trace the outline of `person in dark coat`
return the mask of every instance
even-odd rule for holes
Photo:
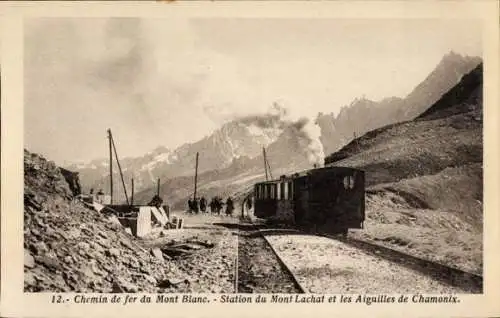
[[[207,203],[205,198],[203,196],[200,200],[200,209],[202,213],[206,213]]]
[[[226,215],[232,215],[234,209],[234,205],[232,200],[229,196],[228,199],[226,201]]]
[[[193,199],[193,210],[195,214],[196,212],[196,215],[199,211],[199,204],[198,199],[194,198],[196,199]]]
[[[222,214],[221,213],[222,208],[223,206],[222,199],[220,197],[216,197],[216,206],[218,215]]]
[[[252,207],[252,197],[250,196],[249,195],[246,199],[247,210],[250,210]]]
[[[210,210],[211,214],[215,214],[216,210],[215,205],[215,200],[213,196],[209,204],[210,208]]]
[[[193,213],[193,201],[190,199],[188,199],[188,211],[189,213]]]

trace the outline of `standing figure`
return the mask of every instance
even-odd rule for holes
[[[229,196],[228,199],[226,201],[226,215],[228,216],[232,216],[233,211],[234,209],[234,205],[232,200]]]
[[[189,213],[193,213],[193,201],[190,199],[188,199],[188,211]]]
[[[211,214],[215,214],[216,212],[215,204],[215,200],[213,196],[209,204],[210,208],[210,210]]]
[[[207,203],[205,198],[203,196],[200,200],[200,209],[202,213],[206,213]]]
[[[193,210],[195,214],[196,212],[196,215],[199,211],[199,204],[198,199],[194,198],[196,199],[193,199]]]
[[[251,195],[249,195],[246,200],[247,210],[251,210],[252,208],[252,201],[253,199]]]
[[[221,213],[223,202],[222,204],[222,199],[220,197],[216,197],[216,202],[217,212],[219,216]]]

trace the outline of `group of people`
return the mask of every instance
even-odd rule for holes
[[[224,205],[226,206],[225,211],[226,216],[232,216],[234,209],[234,201],[229,196],[224,204],[222,197],[216,196],[211,199],[211,200],[207,207],[207,201],[205,197],[190,199],[188,201],[188,208],[190,213],[210,213],[220,215]],[[209,207],[210,211],[206,208]]]

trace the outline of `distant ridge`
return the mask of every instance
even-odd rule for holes
[[[377,102],[364,98],[357,98],[348,106],[343,106],[337,116],[330,114],[319,114],[316,120],[322,131],[322,140],[326,153],[333,153],[352,140],[369,131],[391,124],[413,119],[437,101],[444,94],[458,83],[463,75],[468,73],[482,61],[480,57],[463,56],[452,51],[443,57],[433,71],[404,98],[394,97],[389,97]]]

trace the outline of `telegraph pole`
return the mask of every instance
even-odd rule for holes
[[[134,180],[132,177],[131,182],[131,198],[130,205],[133,205],[134,199]]]
[[[267,154],[266,156],[266,160],[265,158],[268,170],[268,173],[271,180],[273,179],[273,178],[269,162],[267,159]]]
[[[127,205],[129,205],[129,201],[127,193],[126,186],[124,180],[122,171],[118,157],[115,144],[114,145],[114,141],[112,137],[111,130],[107,130],[109,131],[109,135],[116,159],[119,170],[120,175],[124,191],[126,199]]]
[[[268,172],[267,167],[268,167],[267,165],[266,154],[264,146],[263,148],[263,155],[264,165],[265,171],[266,181],[268,181]]]
[[[196,155],[196,159],[195,174],[195,179],[194,194],[194,198],[192,199],[196,200],[197,188],[197,180],[198,166],[199,154],[197,151]]]
[[[111,206],[113,203],[113,162],[112,143],[111,130],[109,129],[106,131],[108,132],[109,146],[109,163],[110,183],[110,200]]]

